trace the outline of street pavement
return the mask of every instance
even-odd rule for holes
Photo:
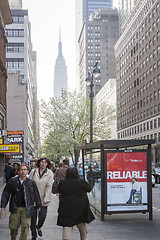
[[[130,214],[119,214],[109,215],[105,216],[105,221],[100,221],[100,216],[95,215],[96,219],[92,223],[88,224],[88,240],[148,240],[160,240],[160,209],[153,208],[153,220],[149,220],[149,215],[140,213]],[[58,198],[57,196],[52,194],[52,200],[50,205],[48,209],[48,214],[44,225],[42,229],[43,233],[42,238],[38,237],[37,240],[62,240],[62,227],[56,225],[57,218]],[[10,236],[8,226],[8,219],[9,215],[8,206],[7,207],[7,215],[5,219],[0,219],[0,240],[10,240]],[[74,240],[78,240],[80,239],[78,231],[76,227],[74,227]],[[4,185],[0,185],[0,197],[3,189]],[[31,235],[29,231],[27,240],[31,240]],[[17,240],[19,239],[17,236]]]

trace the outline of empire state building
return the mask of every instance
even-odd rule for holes
[[[61,31],[59,37],[58,51],[58,55],[56,61],[54,72],[54,97],[58,97],[61,96],[61,92],[62,90],[66,90],[67,92],[68,88],[67,71],[67,67],[65,63],[65,60],[62,53],[62,48],[61,35]]]

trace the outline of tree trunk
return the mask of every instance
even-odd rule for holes
[[[75,162],[75,167],[77,167],[77,165],[79,157],[79,149],[75,148],[74,149]]]

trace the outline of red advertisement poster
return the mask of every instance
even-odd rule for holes
[[[107,211],[118,211],[141,210],[147,210],[147,152],[134,152],[131,151],[127,152],[113,152],[107,153]]]

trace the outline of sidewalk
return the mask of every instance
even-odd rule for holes
[[[136,240],[134,239],[141,240],[160,240],[160,211],[156,210],[153,210],[153,220],[151,221],[148,220],[148,214],[137,213],[139,214],[117,214],[109,216],[107,215],[104,222],[100,222],[100,217],[96,215],[96,220],[89,224],[88,225],[88,240]],[[58,197],[52,194],[52,201],[48,209],[48,213],[47,218],[44,225],[42,229],[43,233],[43,237],[38,237],[37,240],[62,240],[62,227],[56,226],[57,215],[58,201]],[[8,225],[8,215],[9,217],[8,206],[7,208],[7,215],[4,220],[0,219],[0,240],[10,240]],[[78,230],[74,226],[74,240],[80,240]],[[3,187],[5,186],[0,186],[0,197]],[[31,235],[29,231],[28,240],[31,240]]]

